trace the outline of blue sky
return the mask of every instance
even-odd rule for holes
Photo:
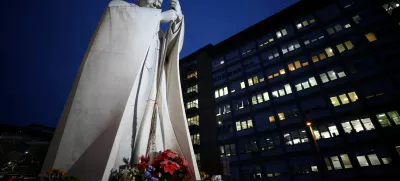
[[[0,92],[2,103],[0,107],[0,123],[4,123],[26,125],[32,123],[55,127],[57,123],[70,90],[79,65],[98,22],[109,0],[41,0],[37,1],[19,0],[10,0],[2,3],[0,10],[0,19],[2,23],[0,36],[1,54],[0,77],[2,77],[2,88]],[[266,18],[297,2],[297,0],[180,0],[185,18],[185,40],[183,49],[181,53],[181,58],[210,43],[216,44]],[[164,0],[163,9],[168,9],[169,1]]]

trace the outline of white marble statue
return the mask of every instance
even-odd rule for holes
[[[188,162],[191,168],[191,180],[199,180],[200,178],[192,146],[182,100],[179,72],[179,53],[182,47],[184,31],[184,18],[178,0],[171,0],[170,5],[172,9],[161,13],[162,0],[139,0],[138,5],[119,0],[112,0],[104,13],[79,69],[77,76],[68,99],[66,103],[49,150],[42,170],[47,171],[52,168],[66,170],[68,174],[80,177],[83,181],[106,181],[112,169],[118,169],[123,163],[123,158],[133,158],[132,163],[138,163],[139,156],[168,149],[174,150],[181,154]],[[170,23],[166,32],[161,32],[159,23]]]

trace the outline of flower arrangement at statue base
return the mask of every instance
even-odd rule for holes
[[[136,164],[135,167],[129,168],[129,167],[122,171],[112,173],[114,179],[109,180],[128,181],[182,181],[189,176],[189,169],[188,162],[182,157],[177,153],[171,150],[165,150],[165,151],[157,153],[157,155],[151,160],[149,155],[143,156],[140,157],[140,163]]]
[[[43,173],[39,175],[40,179],[43,181],[80,181],[77,177],[69,176],[66,175],[68,174],[64,171],[57,169],[51,169],[49,172]]]

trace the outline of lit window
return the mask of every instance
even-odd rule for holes
[[[245,82],[241,82],[240,84],[242,90],[243,89],[247,86],[245,86]]]
[[[358,133],[358,132],[374,130],[375,128],[370,118],[366,118],[362,119],[357,119],[355,120],[342,122],[342,126],[346,134],[347,133],[349,134],[354,133]]]
[[[359,24],[361,20],[360,16],[358,15],[356,15],[352,17],[353,21],[357,24]]]
[[[283,69],[279,70],[279,71],[281,75],[285,74],[285,70]]]
[[[307,21],[303,21],[302,23],[304,26],[308,26],[308,22]]]
[[[331,157],[331,158],[333,165],[333,166],[335,170],[339,170],[342,169],[342,165],[341,164],[338,156],[335,156]]]
[[[187,74],[187,79],[193,78],[197,78],[197,71],[192,73],[191,72],[188,76]]]
[[[331,81],[332,81],[337,79],[336,73],[334,71],[331,71],[327,72],[327,73]]]
[[[264,92],[263,95],[264,101],[266,101],[270,100],[268,92]]]
[[[278,113],[279,120],[285,120],[285,116],[284,113]]]
[[[312,19],[308,22],[313,23],[315,22],[315,19]]]
[[[329,80],[326,74],[324,73],[319,75],[321,76],[320,77],[323,83],[329,82]]]
[[[373,42],[377,40],[377,39],[374,33],[367,33],[369,34],[365,34],[365,35],[369,42]]]
[[[294,145],[302,143],[305,143],[309,141],[305,130],[298,130],[290,132],[284,134],[285,144],[288,145]]]
[[[343,95],[339,95],[339,97],[341,101],[342,104],[344,105],[349,103],[350,102],[346,95],[347,94],[341,94]]]
[[[312,59],[313,62],[315,63],[319,61],[318,56],[313,56]]]
[[[295,70],[295,69],[292,63],[291,63],[289,64],[288,65],[288,69],[291,71]]]
[[[330,57],[334,56],[334,54],[332,48],[329,47],[325,49],[325,51],[329,58]],[[322,59],[322,58],[321,57],[321,59]]]
[[[277,37],[280,38],[286,35],[287,35],[287,33],[286,29],[283,29],[277,32],[276,33]]]
[[[353,167],[347,154],[344,154],[340,155],[340,156],[343,162],[345,168],[353,168]]]
[[[200,145],[200,134],[194,134],[196,135],[191,135],[191,139],[193,144],[198,145]]]
[[[282,33],[281,32],[277,32],[276,34],[278,38],[281,38],[282,37]]]
[[[351,27],[351,25],[349,24],[347,24],[344,26],[346,29]]]
[[[284,86],[287,94],[291,94],[292,92],[291,88],[289,84],[285,84]]]
[[[249,86],[253,86],[253,79],[251,78],[248,79],[248,84]]]
[[[370,154],[372,155],[368,155],[368,157],[372,165],[380,165],[381,164],[376,154]]]
[[[335,107],[340,106],[340,103],[337,97],[335,96],[336,97],[332,97],[330,98],[331,102],[334,106]]]
[[[198,126],[199,124],[199,116],[193,116],[195,117],[191,117],[187,119],[189,126],[196,125]]]
[[[396,125],[400,125],[400,117],[397,111],[392,111],[387,113],[389,116],[393,121]]]
[[[195,86],[190,87],[187,89],[187,93],[196,92],[198,92],[198,86],[197,85],[193,85]]]
[[[322,60],[326,59],[327,58],[325,54],[326,53],[320,53],[319,55],[319,59]]]
[[[337,48],[340,53],[341,53],[346,50],[344,46],[342,45],[344,44],[339,44],[338,46],[337,44]]]
[[[224,97],[222,96],[228,95],[228,88],[226,87],[219,89],[215,91],[215,98]]]
[[[236,130],[238,131],[248,129],[253,127],[252,120],[250,119],[246,121],[240,121],[236,122]]]
[[[273,116],[269,116],[269,121],[270,123],[274,123],[275,121],[275,117]]]
[[[348,51],[349,50],[353,49],[354,46],[351,41],[347,41],[346,40],[345,45]]]
[[[315,136],[316,136],[316,140],[322,139],[326,139],[338,136],[339,134],[337,127],[334,124],[330,123],[330,124],[318,126],[319,127],[313,127],[313,131]]]
[[[187,109],[196,108],[198,108],[198,99],[188,102],[187,103]]]
[[[365,156],[357,156],[357,159],[361,167],[365,167],[369,166],[369,164]]]
[[[278,91],[273,91],[272,93],[273,97],[277,98],[278,96],[279,98]]]
[[[297,25],[297,29],[301,29],[302,28],[302,24],[300,23],[298,24]]]
[[[348,92],[348,96],[350,97],[351,102],[356,102],[358,99],[358,97],[355,92],[350,92],[349,94]]]

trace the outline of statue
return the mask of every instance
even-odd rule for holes
[[[179,74],[179,53],[182,47],[184,31],[184,19],[179,0],[171,0],[170,5],[172,9],[161,13],[162,0],[139,0],[138,5],[119,0],[112,0],[104,13],[79,69],[70,94],[66,103],[43,166],[43,172],[53,168],[65,170],[70,175],[78,176],[82,180],[88,181],[107,180],[112,169],[118,169],[123,163],[123,158],[131,158],[131,164],[139,163],[139,156],[153,153],[167,149],[171,149],[181,154],[188,162],[191,169],[191,180],[199,180],[200,178],[193,150],[183,105]],[[170,23],[166,32],[160,31],[160,23]]]

